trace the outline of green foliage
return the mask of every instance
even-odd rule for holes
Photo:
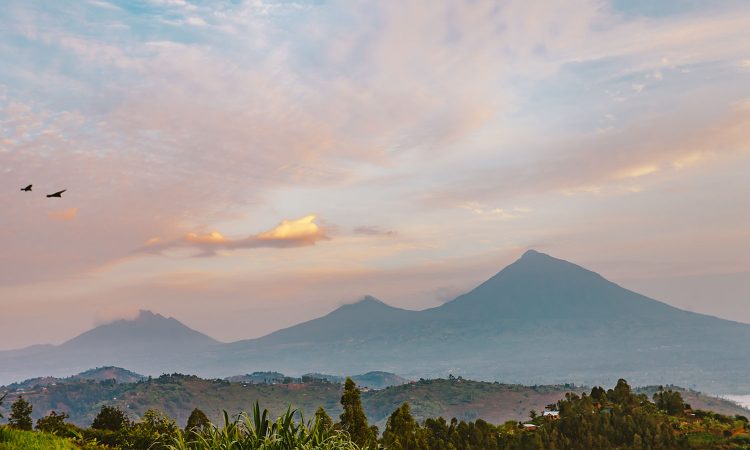
[[[151,449],[156,450],[165,449],[169,446],[161,443],[170,441],[180,435],[180,431],[175,422],[163,413],[153,409],[149,409],[140,420],[127,429],[122,444],[123,448],[142,450],[147,450]]]
[[[65,412],[59,413],[51,410],[50,414],[37,420],[36,428],[40,431],[61,436],[72,436],[71,428],[64,421],[69,417]]]
[[[194,409],[186,432],[182,432],[171,418],[158,410],[150,409],[137,422],[130,422],[120,410],[102,408],[98,425],[110,427],[80,430],[65,422],[66,414],[53,413],[37,421],[37,428],[57,434],[67,431],[70,440],[61,440],[49,433],[30,433],[0,427],[0,450],[98,448],[100,444],[123,450],[350,450],[383,448],[391,450],[538,450],[617,449],[621,450],[724,449],[750,449],[750,425],[744,416],[730,416],[699,410],[685,413],[681,395],[669,390],[657,391],[653,404],[646,395],[634,393],[625,380],[619,380],[616,387],[607,391],[599,387],[592,389],[590,395],[569,393],[552,406],[559,411],[559,418],[533,414],[532,427],[512,420],[497,426],[481,420],[469,421],[439,417],[426,419],[422,425],[414,418],[410,405],[404,402],[389,415],[381,441],[377,442],[377,431],[367,426],[356,385],[351,380],[346,384],[341,400],[344,411],[341,422],[334,425],[323,407],[319,408],[311,421],[306,422],[301,413],[290,408],[275,419],[256,402],[251,414],[243,413],[232,419],[224,411],[222,427],[213,425],[199,409]],[[363,433],[356,438],[349,430]],[[455,378],[446,383],[464,383]]]
[[[126,414],[121,410],[118,407],[106,406],[103,406],[91,425],[91,429],[101,430],[118,431],[128,427],[130,422]]]
[[[334,424],[332,419],[327,413],[322,406],[316,410],[315,414],[315,418],[318,422],[320,428],[327,432],[333,429]]]
[[[172,450],[203,450],[226,449],[249,450],[261,449],[266,450],[356,450],[360,448],[351,441],[345,432],[323,427],[320,418],[316,415],[312,421],[307,423],[302,419],[298,422],[294,420],[296,412],[290,409],[275,420],[269,418],[268,410],[261,411],[257,402],[250,417],[246,412],[241,414],[234,420],[230,420],[229,415],[224,411],[224,424],[221,428],[213,426],[199,433],[193,433],[191,438],[185,435],[172,436],[165,448]]]
[[[729,449],[747,449],[750,438],[748,423],[740,418],[696,410],[694,416],[685,417],[681,408],[675,416],[659,408],[645,396],[633,393],[625,380],[619,380],[616,387],[605,392],[601,387],[594,388],[589,395],[568,394],[554,406],[560,411],[559,419],[535,415],[533,421],[534,427],[523,427],[520,423],[511,421],[497,427],[482,420],[471,422],[459,421],[455,418],[448,422],[442,417],[427,419],[421,427],[410,416],[408,406],[403,404],[390,417],[380,444],[389,449],[400,450],[425,448],[441,450],[529,450],[620,449],[624,450],[647,449],[655,450],[724,448]],[[670,396],[674,404],[677,396]]]
[[[15,429],[0,426],[0,450],[80,450],[80,447],[70,440],[65,439],[46,433],[33,432]]]
[[[682,415],[685,409],[685,404],[680,393],[672,390],[666,390],[655,393],[653,397],[656,406],[670,415]]]
[[[199,432],[211,426],[210,421],[204,412],[198,408],[195,408],[191,413],[186,424],[185,433],[188,433],[194,431]]]
[[[31,430],[33,426],[31,415],[33,409],[32,405],[21,396],[11,405],[11,413],[9,416],[9,423],[11,427],[23,430]]]
[[[352,441],[361,446],[368,446],[376,441],[377,432],[368,426],[368,421],[361,403],[360,392],[351,378],[347,378],[344,387],[344,391],[341,398],[341,403],[343,410],[340,416],[339,426],[351,437]]]
[[[383,445],[389,449],[398,450],[427,450],[429,447],[427,441],[427,436],[415,421],[411,413],[408,403],[403,403],[400,407],[395,410],[388,419],[382,440]]]

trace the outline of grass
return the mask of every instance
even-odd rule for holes
[[[0,426],[0,450],[80,450],[80,448],[70,441],[51,434],[38,432],[17,430],[6,427]]]

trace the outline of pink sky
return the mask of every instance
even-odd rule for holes
[[[62,4],[10,0],[0,21],[0,246],[0,349],[63,341],[99,323],[147,309],[176,318],[223,341],[252,337],[320,315],[369,293],[395,306],[419,309],[445,302],[494,274],[530,247],[584,265],[616,282],[679,307],[750,323],[750,49],[750,6],[745,2],[689,2],[527,1],[229,2],[153,1],[140,4],[95,0]],[[44,195],[67,188],[60,200]],[[18,190],[33,182],[33,193]]]

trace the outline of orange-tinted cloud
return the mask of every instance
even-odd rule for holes
[[[164,242],[157,238],[149,239],[145,247],[141,251],[151,253],[160,253],[169,249],[184,248],[194,248],[201,251],[198,256],[214,256],[218,250],[231,250],[255,248],[287,248],[314,245],[317,241],[329,239],[322,228],[315,223],[316,215],[308,215],[298,219],[284,220],[273,229],[241,239],[229,239],[216,230],[206,234],[201,234],[192,232],[180,239]]]

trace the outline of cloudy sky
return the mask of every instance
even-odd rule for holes
[[[417,309],[438,305],[487,278],[531,248],[582,264],[625,286],[686,309],[750,323],[750,4],[745,1],[650,0],[480,1],[287,1],[97,0],[70,2],[5,0],[0,29],[0,349],[65,340],[93,326],[146,309],[174,317],[223,341],[253,337],[324,313],[369,293],[395,306]],[[44,194],[67,188],[61,199],[47,199]],[[18,190],[33,182],[32,193]]]

